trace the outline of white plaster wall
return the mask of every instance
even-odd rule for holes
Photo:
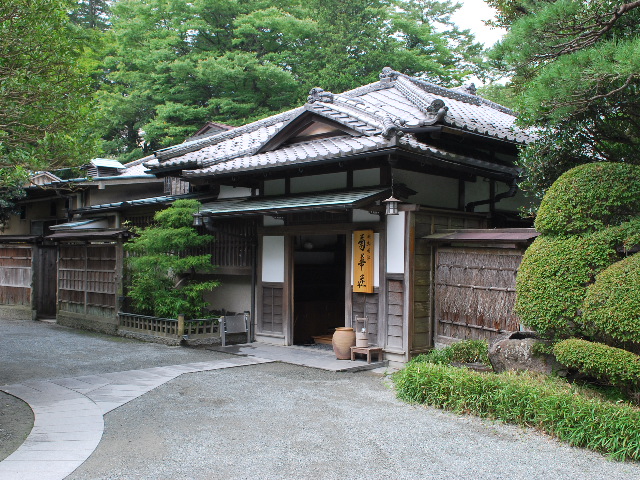
[[[387,261],[387,273],[404,273],[405,249],[405,227],[406,213],[400,211],[398,215],[390,215],[386,217],[387,223],[387,241],[386,245]]]
[[[262,260],[262,282],[284,282],[285,262],[284,236],[264,236],[262,239],[263,241]]]
[[[285,193],[285,179],[277,179],[275,180],[266,180],[264,183],[264,195],[281,195]]]
[[[30,220],[24,219],[20,219],[18,215],[12,215],[6,223],[2,227],[1,235],[26,235],[30,234]]]
[[[471,202],[489,199],[490,194],[490,180],[482,177],[477,177],[476,182],[465,182],[465,204]],[[489,204],[476,206],[473,212],[489,212],[490,209]],[[497,183],[496,186],[496,192],[503,191],[501,187],[505,184]]]
[[[465,203],[489,199],[490,194],[490,180],[479,177],[476,182],[466,182],[465,189]],[[506,198],[496,203],[496,209],[517,212],[521,209],[519,208],[529,203],[527,197],[523,192],[519,190],[514,197]],[[496,182],[496,195],[507,192],[510,187],[506,183],[500,182]],[[473,210],[476,212],[489,212],[490,206],[487,204],[478,206]]]
[[[534,197],[528,195],[524,192],[519,189],[514,197],[506,198],[497,203],[496,204],[496,209],[501,210],[514,211],[518,211],[521,207],[529,204]],[[498,184],[496,189],[497,193],[507,192],[509,187],[504,184]]]
[[[365,210],[357,209],[353,209],[352,222],[379,222],[381,217],[377,214],[372,214]]]
[[[353,171],[353,187],[376,186],[380,184],[380,169],[374,168],[375,169],[357,170]]]
[[[204,295],[205,300],[209,303],[212,309],[219,310],[225,309],[226,311],[237,312],[251,311],[251,276],[220,275],[219,279],[222,283],[216,288]]]
[[[374,287],[380,287],[380,273],[379,269],[380,263],[380,233],[374,233],[374,252],[373,256],[374,266]],[[350,265],[350,281],[352,287],[353,285],[353,274],[354,256],[355,252],[353,248],[352,249]],[[354,236],[352,233],[351,238],[351,244],[353,245],[354,240]]]
[[[3,227],[2,235],[27,235],[31,234],[31,221],[49,221],[64,217],[64,200],[58,199],[48,199],[42,201],[26,204],[26,219],[20,219],[18,215],[12,215]],[[56,207],[56,216],[51,216],[51,203],[55,203]]]
[[[347,176],[346,172],[339,172],[337,173],[299,177],[291,178],[290,185],[291,193],[298,193],[312,191],[319,191],[346,188],[347,184]]]
[[[92,188],[88,194],[88,204],[83,206],[98,205],[107,203],[120,202],[127,200],[147,198],[164,195],[164,185],[162,181],[144,179],[140,179],[138,183],[133,183],[121,185],[106,184],[104,189],[96,188]]]
[[[272,216],[265,215],[264,217],[263,215],[263,225],[266,226],[280,226],[284,225],[284,219],[272,217]]]
[[[408,202],[438,208],[457,208],[458,204],[458,181],[455,179],[415,172],[400,170],[393,170],[393,177],[394,183],[402,183],[419,193],[408,198]]]
[[[374,233],[374,239],[375,243],[374,248],[374,287],[380,287],[380,267],[379,269],[380,263],[380,233]],[[352,264],[353,266],[353,261]]]
[[[251,195],[251,189],[244,187],[237,187],[221,185],[218,199],[233,198],[243,197],[247,197]]]

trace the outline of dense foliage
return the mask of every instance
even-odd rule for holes
[[[91,91],[82,57],[83,45],[79,29],[70,22],[67,13],[73,2],[65,0],[3,0],[0,4],[0,221],[6,219],[14,206],[13,200],[31,171],[77,165],[91,156],[93,144],[86,128],[90,112]]]
[[[523,323],[558,343],[553,351],[561,363],[584,374],[594,376],[622,387],[635,398],[636,381],[640,379],[640,358],[632,352],[640,342],[640,255],[632,253],[640,243],[640,186],[638,182],[639,166],[603,162],[578,166],[562,175],[545,194],[535,226],[543,232],[525,253],[516,280],[516,311]]]
[[[493,51],[493,57],[503,72],[511,77],[511,87],[517,95],[516,107],[523,125],[535,126],[540,138],[526,149],[519,160],[526,174],[523,187],[539,198],[562,173],[579,164],[604,161],[640,164],[640,124],[637,113],[640,108],[640,32],[637,27],[640,21],[640,2],[625,3],[608,0],[487,0],[499,10],[497,23],[510,29],[505,38]]]
[[[592,234],[580,236],[539,236],[525,253],[516,280],[516,299],[515,310],[524,324],[547,336],[561,338],[583,334],[579,317],[586,292],[586,286],[594,281],[595,275],[613,263],[617,258],[616,247],[600,235]]]
[[[124,161],[182,141],[208,121],[234,125],[243,124],[290,108],[305,100],[310,89],[317,86],[329,91],[340,92],[377,80],[383,67],[388,66],[408,74],[416,74],[447,85],[457,85],[469,74],[477,72],[483,50],[467,31],[461,31],[451,23],[450,16],[457,7],[449,1],[403,0],[283,0],[198,0],[191,2],[184,0],[120,0],[111,6],[108,29],[102,34],[104,48],[94,55],[101,60],[96,72],[101,135],[105,154],[117,156]]]
[[[588,286],[596,281],[597,275],[604,274],[603,283],[610,277],[603,271],[621,260],[628,248],[640,243],[640,207],[638,203],[639,185],[636,177],[639,167],[607,163],[582,165],[565,173],[545,195],[536,225],[543,233],[526,251],[516,279],[516,311],[523,323],[550,337],[561,339],[570,337],[595,335],[595,323],[604,328],[608,321],[602,318],[606,312],[587,312],[585,301]],[[640,310],[635,316],[627,310],[629,322],[640,321]],[[610,337],[614,333],[604,329],[597,333],[597,337]],[[633,284],[622,283],[620,289],[631,289]],[[599,289],[595,287],[594,298]],[[592,316],[598,315],[597,322]]]
[[[626,350],[609,346],[604,344],[577,339],[568,339],[554,345],[553,351],[558,361],[570,368],[574,368],[585,374],[593,376],[601,380],[622,388],[629,392],[637,392],[640,387],[640,356]]]
[[[519,425],[536,428],[571,444],[599,451],[617,459],[640,460],[640,410],[628,404],[609,401],[576,385],[572,385],[561,379],[529,373],[506,372],[501,374],[480,373],[462,368],[414,361],[393,376],[398,397],[406,401],[426,404],[460,413],[492,418]]]
[[[579,234],[598,230],[627,221],[640,213],[640,165],[605,163],[582,165],[565,173],[549,188],[544,197],[536,216],[535,227],[539,232],[547,234]]]
[[[635,254],[612,265],[597,275],[595,282],[588,287],[583,306],[582,322],[594,338],[609,338],[610,343],[634,342],[640,344],[640,255]]]
[[[442,349],[435,349],[426,354],[419,355],[414,360],[418,362],[423,361],[430,363],[447,365],[453,363],[481,363],[489,365],[488,350],[488,345],[486,341],[482,340],[464,340],[452,344]]]
[[[167,209],[157,212],[154,218],[156,224],[139,231],[139,235],[125,245],[125,249],[129,254],[127,264],[130,279],[127,293],[138,313],[167,318],[175,318],[180,314],[185,314],[186,318],[204,318],[208,304],[202,295],[219,285],[217,281],[198,281],[196,274],[213,270],[210,255],[189,255],[189,249],[205,246],[213,240],[210,235],[200,235],[192,225],[194,213],[198,211],[199,203],[194,200],[177,200]]]

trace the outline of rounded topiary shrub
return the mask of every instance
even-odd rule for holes
[[[610,266],[598,274],[594,283],[588,287],[583,307],[583,323],[594,330],[595,335],[609,337],[621,342],[629,341],[640,343],[640,254],[634,254]]]
[[[580,372],[597,378],[619,387],[632,395],[640,385],[640,357],[629,351],[598,343],[577,339],[568,339],[556,344],[553,350],[557,360],[567,367],[576,369]]]
[[[526,251],[519,269],[516,281],[516,299],[515,310],[522,323],[534,329],[544,336],[564,338],[583,334],[579,316],[586,293],[586,286],[593,282],[595,275],[616,260],[617,253],[610,236],[599,234],[580,236],[555,236],[545,235],[538,237]]]
[[[539,232],[549,234],[577,234],[594,231],[610,226],[617,225],[637,215],[640,210],[640,166],[620,163],[601,162],[581,165],[566,172],[558,178],[546,193],[538,210],[534,226]]]

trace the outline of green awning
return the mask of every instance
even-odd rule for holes
[[[318,211],[355,209],[372,205],[375,201],[384,199],[390,196],[392,188],[377,187],[373,188],[308,193],[295,195],[247,197],[219,200],[203,204],[200,211],[203,216],[232,216],[255,215],[278,215],[300,211],[314,210]],[[406,188],[396,187],[393,194],[400,195],[404,193],[412,194]]]

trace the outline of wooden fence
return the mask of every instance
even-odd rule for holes
[[[120,333],[131,332],[153,337],[162,337],[179,341],[183,339],[195,340],[218,337],[220,336],[220,317],[215,317],[204,319],[191,319],[187,320],[162,318],[122,312],[118,312],[118,330]]]
[[[33,247],[29,245],[0,245],[0,305],[14,305],[31,306],[32,282],[32,263]]]
[[[81,244],[73,245],[67,244],[59,246],[58,273],[58,295],[59,309],[66,312],[87,314],[99,316],[114,316],[117,309],[117,296],[119,287],[120,267],[118,259],[119,245],[115,244]]]

